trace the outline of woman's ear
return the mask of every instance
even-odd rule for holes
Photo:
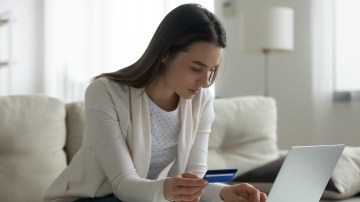
[[[170,57],[167,53],[163,59],[162,58],[162,63],[165,64],[167,64],[170,58]]]
[[[166,64],[167,63],[169,59],[169,55],[167,53],[165,56],[161,61],[162,63]]]

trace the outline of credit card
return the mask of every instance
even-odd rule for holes
[[[220,182],[222,183],[231,182],[238,169],[236,168],[232,168],[230,169],[222,169],[208,170],[205,174],[203,178],[204,179],[208,181],[209,183]]]

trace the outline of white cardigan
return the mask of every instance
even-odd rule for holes
[[[113,193],[122,201],[136,202],[153,201],[159,202],[164,201],[163,186],[165,179],[151,180],[146,179],[151,157],[151,143],[149,109],[144,89],[137,89],[102,78],[92,82],[87,89],[85,95],[85,131],[82,146],[69,165],[50,187],[45,197],[45,201],[60,202],[72,201],[84,197],[98,197]],[[178,143],[178,156],[170,170],[168,176],[175,176],[181,173],[190,172],[203,176],[207,169],[207,161],[208,139],[214,117],[212,98],[208,90],[204,89],[192,99],[180,99],[181,127]],[[205,190],[204,197],[219,200],[219,193],[222,186],[215,186],[211,185]]]

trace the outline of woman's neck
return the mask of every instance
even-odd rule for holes
[[[173,91],[168,88],[164,87],[165,85],[160,84],[162,83],[158,78],[157,80],[153,82],[148,86],[145,89],[146,92],[149,98],[157,105],[161,108],[166,111],[172,111],[176,109],[179,103],[180,97]]]

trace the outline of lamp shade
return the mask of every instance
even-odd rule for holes
[[[245,49],[251,51],[290,51],[294,49],[293,34],[294,14],[292,8],[282,7],[272,7],[268,8],[263,8],[253,9],[245,11],[244,16],[244,41]]]

